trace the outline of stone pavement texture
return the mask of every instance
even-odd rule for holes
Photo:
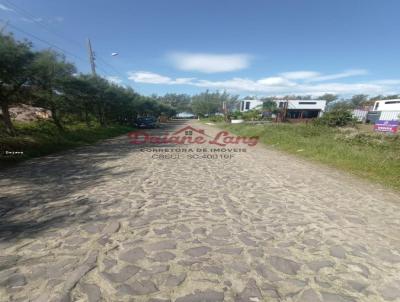
[[[153,301],[199,302],[206,301],[272,301],[309,302],[400,301],[400,195],[329,168],[258,146],[252,147],[228,160],[187,159],[171,160],[153,159],[151,152],[142,152],[124,136],[95,145],[28,161],[0,172],[0,301]],[[192,122],[194,127],[201,127],[209,134],[215,134],[217,129]],[[183,125],[172,125],[168,128],[177,129]]]

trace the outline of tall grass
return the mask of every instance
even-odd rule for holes
[[[7,135],[0,130],[0,161],[7,162],[17,161],[33,157],[41,156],[60,151],[75,147],[94,143],[100,140],[124,134],[132,130],[130,126],[112,125],[106,128],[95,125],[89,128],[84,123],[77,123],[66,127],[64,132],[58,131],[54,124],[48,121],[40,121],[29,123],[16,123],[17,136],[13,137]],[[5,151],[22,151],[23,155],[5,155]]]
[[[351,128],[347,129],[333,128],[322,126],[299,124],[283,124],[251,125],[239,124],[235,125],[225,124],[218,124],[223,128],[227,129],[236,134],[250,136],[259,135],[262,143],[272,146],[277,149],[281,150],[336,167],[395,189],[400,190],[400,135],[386,135],[362,132]]]

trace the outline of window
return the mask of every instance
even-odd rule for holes
[[[245,110],[244,109],[244,101],[242,101],[241,104],[241,111]]]
[[[315,105],[318,103],[316,102],[299,102],[300,105]]]
[[[279,102],[279,108],[283,108],[284,104],[284,102]]]
[[[400,104],[400,101],[386,101],[385,104]]]
[[[246,102],[245,110],[246,108],[246,110],[250,109],[250,102]]]
[[[379,106],[379,102],[378,101],[375,105],[374,111],[377,111]]]

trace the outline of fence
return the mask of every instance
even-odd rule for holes
[[[400,121],[400,111],[382,111],[380,116],[380,120],[386,120],[388,121],[393,120]]]

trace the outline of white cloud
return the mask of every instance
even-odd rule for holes
[[[181,70],[190,71],[194,71],[206,73],[210,73],[227,72],[239,70],[243,69],[248,67],[250,63],[250,56],[243,54],[216,54],[194,53],[173,53],[169,55],[169,57],[175,67]]]
[[[139,71],[137,72],[128,72],[128,79],[135,81],[133,82],[152,84],[169,84],[167,85],[174,84],[191,84],[192,82],[195,78],[181,78],[171,79],[170,77],[164,76],[161,75],[156,73],[144,71]]]
[[[267,86],[292,86],[297,85],[293,82],[292,82],[285,78],[279,77],[266,77],[268,78],[264,78],[257,81],[260,84]]]
[[[173,78],[150,72],[145,71],[129,73],[129,79],[139,83],[175,85],[181,84],[204,88],[226,90],[231,92],[260,93],[271,95],[297,94],[302,95],[321,95],[326,93],[330,93],[343,95],[358,94],[368,94],[372,95],[383,94],[395,94],[400,92],[399,85],[400,79],[387,79],[363,82],[350,83],[330,82],[326,82],[330,79],[335,79],[349,77],[363,74],[367,74],[365,70],[349,70],[340,73],[325,75],[316,72],[302,75],[298,72],[297,76],[294,72],[286,73],[282,73],[278,76],[267,77],[256,80],[236,77],[231,79],[214,81],[194,78]],[[293,80],[288,80],[284,75],[289,73]],[[293,74],[299,80],[294,82]]]
[[[2,4],[0,4],[0,10],[12,12],[14,12],[14,10]]]
[[[171,78],[154,73],[150,72],[142,71],[138,71],[140,72],[129,72],[128,75],[128,79],[141,83],[158,84],[168,84],[171,80]]]
[[[311,81],[317,82],[318,81],[324,81],[340,79],[350,77],[364,75],[368,74],[368,71],[363,69],[350,69],[352,70],[347,70],[343,72],[334,74],[323,75],[309,79]]]
[[[280,75],[285,78],[287,79],[294,80],[305,80],[318,77],[321,75],[319,72],[311,71],[292,71],[294,72],[289,72],[281,73]]]

